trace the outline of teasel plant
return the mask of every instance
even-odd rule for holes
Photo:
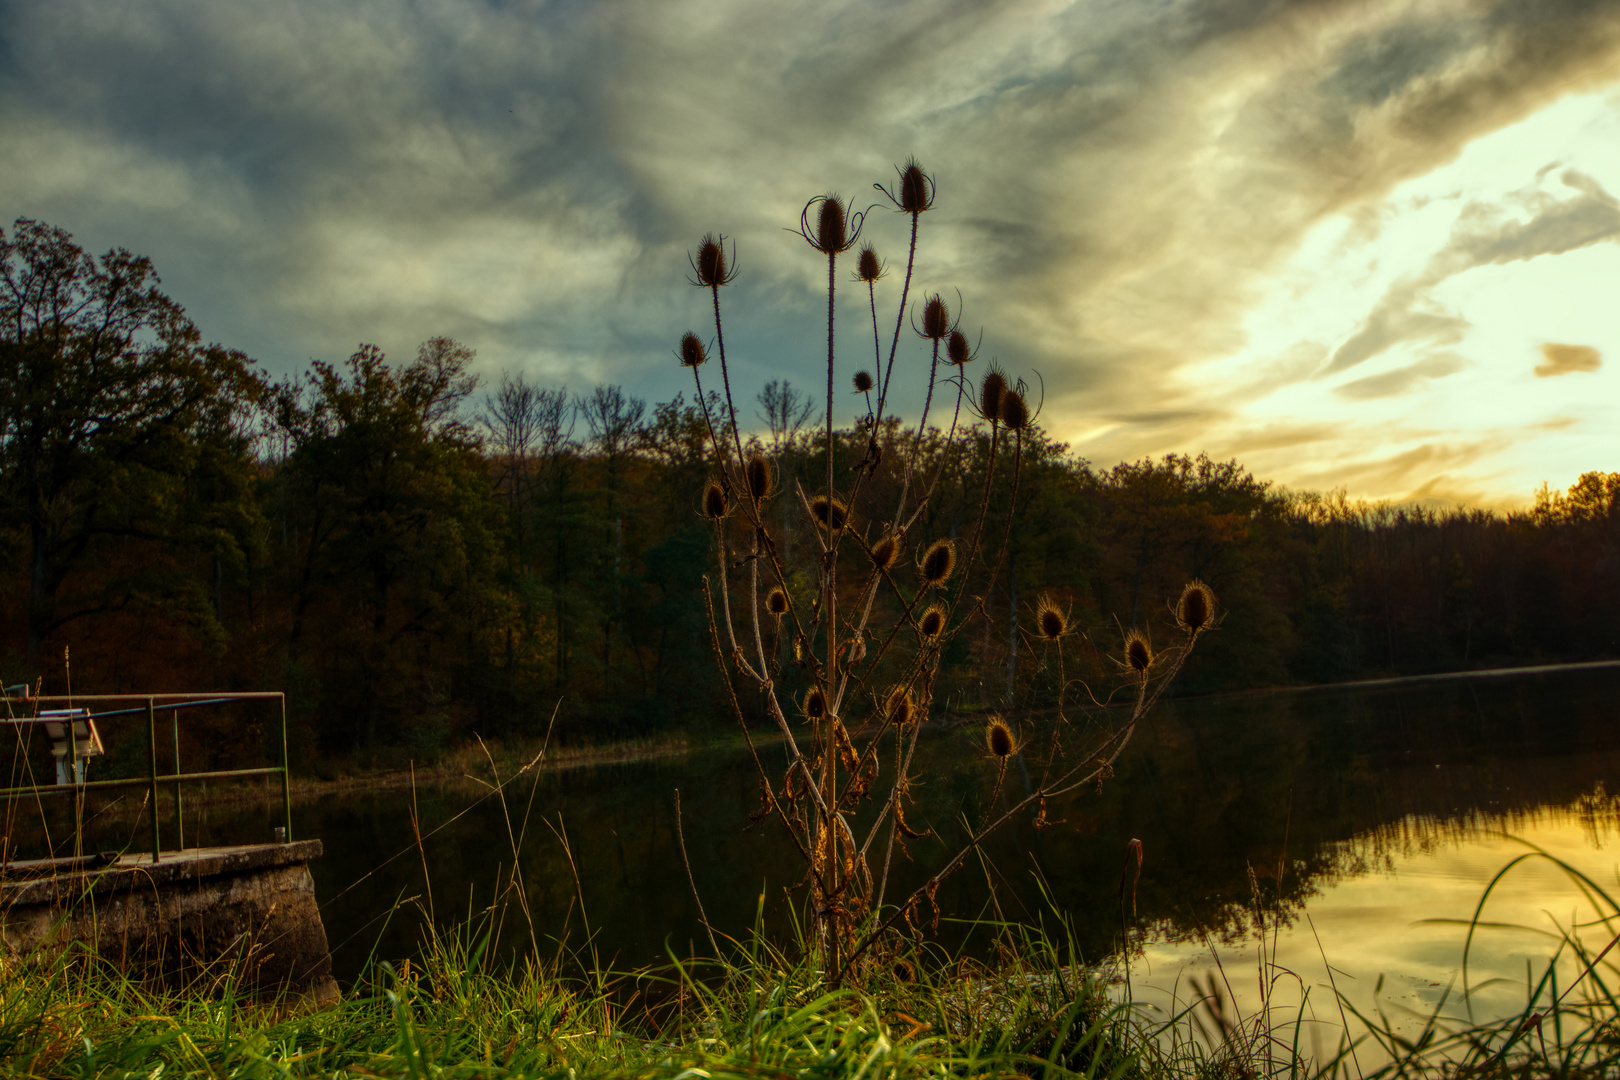
[[[720,233],[705,235],[690,258],[691,283],[709,294],[713,337],[686,332],[676,353],[694,377],[709,436],[711,477],[696,495],[697,509],[714,531],[716,566],[704,580],[711,641],[731,707],[745,735],[761,788],[756,820],[778,820],[804,862],[811,942],[832,984],[861,978],[896,932],[920,933],[924,903],[933,909],[937,889],[988,836],[1022,816],[1046,828],[1048,803],[1100,784],[1198,640],[1219,622],[1214,593],[1195,581],[1173,605],[1179,640],[1156,651],[1134,630],[1113,648],[1121,685],[1102,697],[1064,673],[1064,651],[1083,639],[1053,599],[1042,597],[1034,613],[1035,637],[1060,670],[1057,721],[1037,787],[998,803],[1009,759],[1034,745],[998,714],[986,723],[982,737],[991,807],[921,886],[904,896],[887,895],[897,849],[933,834],[910,811],[913,758],[935,704],[943,656],[953,640],[983,619],[1015,529],[1021,463],[1036,414],[1027,384],[993,365],[975,379],[976,348],[960,325],[961,297],[932,292],[912,301],[921,222],[936,209],[935,181],[913,158],[865,211],[832,193],[806,202],[796,232],[826,266],[825,413],[812,445],[823,458],[810,488],[786,476],[781,456],[743,439],[731,386],[722,297],[737,275],[735,247]],[[840,447],[837,321],[841,260],[855,263],[846,283],[857,290],[853,308],[871,319],[872,365],[846,375],[862,402]],[[986,439],[988,461],[965,527],[934,536],[933,504],[947,470],[961,470],[969,442]],[[922,414],[908,439],[893,417],[896,364],[908,326],[926,347]],[[902,273],[893,274],[865,233],[885,206],[910,227]],[[756,697],[786,747],[788,764],[782,776],[765,766],[751,735],[742,701]],[[790,500],[811,543],[794,542],[789,562],[785,515],[766,513],[774,501]],[[877,285],[894,276],[900,284],[892,329],[882,320]],[[952,400],[950,422],[929,428],[937,391]],[[703,370],[712,363],[719,367],[720,398],[705,396]],[[1070,722],[1065,701],[1085,702],[1086,723]],[[991,517],[992,504],[1004,508],[999,531]],[[809,683],[795,696],[789,682]]]

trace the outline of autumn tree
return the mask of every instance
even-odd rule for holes
[[[87,254],[60,228],[20,217],[9,236],[0,231],[0,527],[20,533],[27,578],[26,656],[36,669],[46,640],[77,620],[139,604],[164,604],[218,634],[219,581],[225,565],[241,565],[243,539],[254,512],[248,495],[251,471],[243,416],[263,388],[243,353],[204,342],[180,305],[163,293],[150,260],[118,248],[99,258]],[[157,556],[204,551],[213,564],[214,589]],[[109,558],[110,552],[128,555],[132,544],[146,553],[142,558]]]
[[[276,386],[271,416],[292,447],[284,468],[299,542],[290,576],[289,654],[293,662],[312,672],[327,742],[350,748],[377,743],[381,718],[388,713],[426,725],[423,742],[442,736],[460,722],[451,709],[454,655],[471,655],[477,640],[493,637],[479,621],[500,617],[492,576],[498,564],[499,507],[463,405],[476,387],[471,351],[445,337],[426,342],[413,362],[394,368],[376,346],[362,346],[342,369],[316,361],[308,377]],[[355,610],[366,612],[363,621],[348,617]]]

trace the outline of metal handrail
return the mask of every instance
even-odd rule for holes
[[[88,714],[88,719],[145,712],[147,720],[149,770],[147,777],[92,781],[63,785],[33,785],[0,789],[0,798],[11,799],[81,792],[88,789],[145,786],[149,792],[152,858],[155,865],[159,860],[161,839],[158,812],[159,785],[173,785],[179,850],[184,850],[184,840],[181,789],[185,782],[276,775],[281,777],[285,841],[293,841],[285,695],[281,692],[223,692],[201,693],[65,695],[25,695],[4,698],[9,713],[14,705],[31,706],[36,715],[42,705],[82,705],[89,703],[143,702],[135,707]],[[252,700],[280,700],[280,762],[279,766],[187,773],[180,772],[178,730],[179,708]],[[156,710],[160,707],[173,710],[172,732],[174,772],[160,777],[157,770]],[[73,775],[77,776],[77,741],[69,727],[67,743]],[[37,723],[37,716],[0,716],[0,723]]]

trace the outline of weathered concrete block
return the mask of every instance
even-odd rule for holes
[[[308,860],[322,854],[319,840],[292,843],[192,849],[162,853],[155,865],[150,854],[120,856],[95,866],[96,859],[7,864],[0,872],[0,933],[8,963],[53,957],[72,942],[82,942],[132,976],[211,992],[229,979],[258,994],[289,993],[328,1001],[337,997],[326,934],[315,900]]]

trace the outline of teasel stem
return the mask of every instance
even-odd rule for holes
[[[830,504],[834,496],[834,395],[836,248],[828,249],[827,381],[827,407],[826,489],[829,502],[828,527],[828,548],[823,576],[823,616],[826,620],[827,650],[824,691],[831,698],[837,684],[838,662],[836,591],[837,548],[841,530],[834,530]],[[829,721],[823,756],[823,799],[828,806],[835,805],[837,786],[837,755],[833,746],[835,723]],[[838,861],[836,857],[836,841],[832,841],[831,888],[836,893],[838,886]],[[826,939],[830,943],[829,957],[836,955],[836,931]],[[829,819],[826,824],[830,829],[834,823]]]
[[[912,212],[908,255],[895,331],[891,343],[891,349],[880,390],[877,415],[874,427],[880,424],[883,416],[899,339],[904,325],[910,283],[913,275],[920,212]]]
[[[693,371],[699,405],[703,413],[710,439],[716,455],[716,465],[724,476],[725,463],[724,456],[716,432],[714,428],[706,399],[701,386],[701,380],[697,365],[690,368]]]
[[[789,750],[791,762],[804,765],[804,758],[778,700],[773,683],[754,674],[740,656],[730,631],[730,616],[728,611],[726,615],[729,635],[732,640],[732,658],[738,661],[745,672],[761,684],[766,691],[766,698],[772,720],[776,723]],[[705,592],[709,607],[711,628],[718,662],[734,705],[737,705],[731,683],[730,670],[726,665],[727,658],[723,652],[718,627],[713,615],[714,603],[708,580],[705,575]],[[810,782],[806,786],[818,809],[825,815],[827,808],[816,785]],[[741,722],[740,706],[737,706],[738,716]],[[722,572],[724,567],[724,554],[721,559]],[[722,601],[724,605],[726,595],[722,592]]]
[[[760,760],[736,695],[719,637],[718,626],[714,616],[714,600],[709,580],[706,574],[703,581],[711,643],[735,716],[742,730],[758,774],[765,783],[771,807],[787,821],[787,815],[782,811],[774,790]],[[772,714],[783,734],[794,763],[803,761],[790,729],[777,703],[774,692],[767,694]],[[790,824],[787,830],[808,864],[812,856]]]
[[[929,383],[923,412],[914,438],[912,453],[908,456],[899,500],[894,521],[895,527],[899,526],[909,490],[909,485],[917,456],[926,431],[926,424],[937,376],[939,349],[939,338],[932,341],[932,351]]]
[[[1007,555],[1013,525],[1021,475],[1022,441],[1022,429],[1016,429],[1015,434],[1015,442],[1013,458],[1013,472],[1007,511],[1007,519],[1003,534],[1003,539],[997,553],[996,561],[991,565],[989,579],[984,591],[986,596],[992,591],[1003,560]],[[964,589],[969,574],[964,571],[963,580]],[[981,609],[984,602],[982,597],[980,603]]]
[[[903,917],[909,904],[925,896],[959,868],[968,855],[979,848],[986,838],[1042,799],[1065,794],[1087,784],[1101,780],[1123,752],[1137,726],[1184,661],[1188,650],[1182,648],[1155,678],[1153,694],[1145,682],[1141,687],[1129,720],[1103,741],[1096,755],[1077,765],[1050,785],[1036,788],[992,821],[982,826],[946,865],[906,898],[889,917],[885,918],[851,950],[835,980],[840,981],[866,951]],[[879,913],[875,907],[872,914],[878,918]]]
[[[904,761],[897,771],[897,777],[888,802],[877,818],[866,842],[861,849],[863,859],[867,848],[876,836],[886,815],[892,815],[882,874],[879,880],[879,887],[871,911],[875,916],[880,912],[892,861],[892,854],[897,835],[899,813],[897,804],[902,796],[903,783],[919,741],[926,716],[921,716],[918,721],[911,741],[905,753]]]
[[[902,528],[908,532],[931,500],[942,477],[946,461],[946,457],[953,442],[959,421],[961,406],[964,399],[966,384],[965,376],[958,379],[958,393],[950,429],[943,448],[939,465],[926,493],[920,498],[918,506]],[[964,448],[958,445],[956,458],[959,464]]]
[[[875,281],[868,281],[869,298],[874,336],[874,371],[881,376],[882,372],[882,362],[880,336],[875,301]],[[877,387],[880,409],[887,383],[886,380]],[[876,437],[875,419],[872,437]]]
[[[757,682],[766,682],[763,672],[756,673],[744,657],[737,644],[730,607],[727,562],[727,546],[725,540],[725,523],[722,519],[714,523],[717,534],[718,566],[721,589],[721,604],[724,620],[727,643],[731,650],[731,658],[745,675]]]
[[[727,405],[740,468],[744,458],[740,438],[740,430],[737,423],[735,406],[729,382],[729,374],[721,320],[721,310],[719,298],[719,283],[711,285],[717,344]],[[719,463],[724,476],[724,460]]]
[[[834,327],[837,250],[828,250],[827,380],[827,411],[826,488],[829,505],[828,525],[830,548],[825,577],[826,596],[824,602],[827,621],[827,680],[829,691],[835,679],[837,670],[836,566],[839,531],[833,530],[830,502],[834,497],[834,367],[835,345]]]

